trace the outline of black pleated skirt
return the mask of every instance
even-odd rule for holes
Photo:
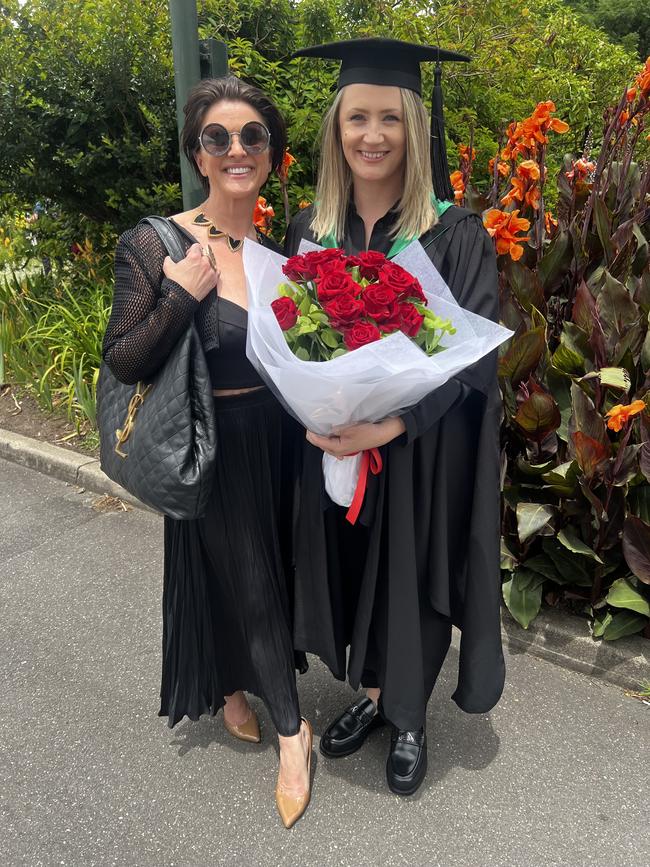
[[[186,715],[194,721],[202,714],[214,715],[225,702],[224,696],[241,689],[259,696],[265,703],[280,735],[293,735],[299,730],[300,718],[295,680],[295,667],[306,668],[304,656],[294,657],[292,636],[291,535],[296,456],[302,432],[266,388],[238,395],[215,398],[218,443],[215,480],[206,515],[195,521],[164,520],[163,656],[160,715],[167,716],[171,728]]]

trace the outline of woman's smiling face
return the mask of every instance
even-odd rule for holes
[[[398,87],[364,84],[350,84],[343,89],[339,112],[339,129],[344,156],[355,178],[371,181],[387,181],[403,174],[406,145],[403,108],[400,91]]]
[[[214,156],[208,153],[201,147],[194,157],[201,172],[210,181],[210,195],[219,194],[235,198],[244,198],[256,194],[266,181],[270,172],[272,152],[270,147],[260,154],[248,154],[241,145],[239,134],[231,137],[229,150],[222,156]],[[207,110],[203,119],[202,128],[214,123],[220,124],[230,133],[238,133],[247,122],[255,121],[264,124],[264,119],[251,105],[243,101],[227,101],[223,100],[214,104]]]

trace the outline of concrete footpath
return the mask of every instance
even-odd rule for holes
[[[507,651],[508,681],[502,701],[489,715],[465,716],[451,701],[459,655],[453,647],[429,706],[429,775],[419,793],[409,800],[389,794],[383,779],[389,732],[377,732],[358,754],[335,762],[317,755],[312,802],[304,818],[289,832],[281,826],[272,796],[278,767],[274,731],[262,703],[252,700],[263,724],[263,744],[244,745],[226,734],[221,718],[182,722],[171,732],[156,714],[159,681],[162,521],[147,510],[95,511],[96,495],[0,458],[0,857],[4,865],[320,865],[435,865],[442,867],[542,867],[549,866],[646,867],[650,848],[647,777],[650,760],[650,708],[604,680],[562,668],[514,647]],[[299,685],[303,713],[313,722],[317,739],[329,718],[353,696],[315,660]]]

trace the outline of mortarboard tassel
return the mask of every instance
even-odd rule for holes
[[[436,197],[441,201],[454,200],[454,192],[449,177],[449,170],[446,151],[443,114],[443,102],[441,82],[442,70],[441,64],[438,62],[435,67],[431,114],[431,158],[433,186]]]

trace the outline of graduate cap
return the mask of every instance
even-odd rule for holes
[[[436,63],[432,101],[431,124],[431,155],[434,192],[440,200],[453,199],[453,189],[450,182],[445,143],[441,80],[442,70],[441,63],[446,61],[469,62],[468,56],[434,46],[420,45],[387,38],[359,38],[300,49],[292,57],[312,57],[341,61],[338,83],[339,90],[347,85],[357,83],[394,86],[411,90],[421,96],[421,81],[420,62],[432,62]]]

